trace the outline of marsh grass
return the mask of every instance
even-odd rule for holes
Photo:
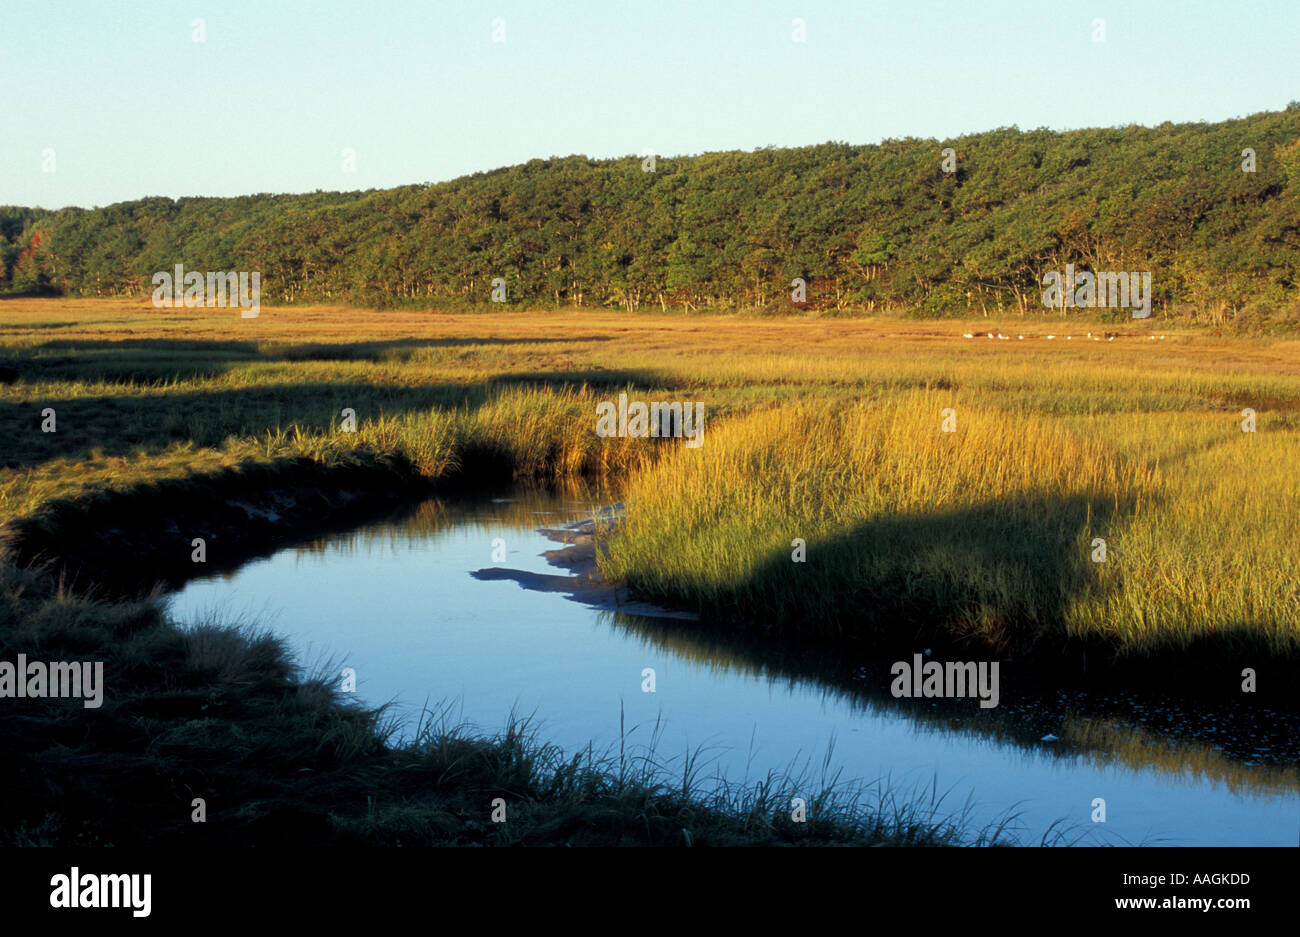
[[[701,452],[679,451],[634,475],[626,490],[627,519],[607,537],[600,563],[605,572],[647,596],[755,627],[854,637],[969,642],[1016,657],[1088,640],[1128,657],[1225,648],[1266,658],[1295,658],[1300,650],[1300,564],[1286,531],[1300,513],[1297,483],[1287,466],[1300,465],[1300,441],[1294,433],[1228,435],[1222,421],[1191,415],[1161,425],[1160,451],[1151,452],[1140,433],[1110,434],[1096,417],[1064,422],[958,403],[956,432],[940,432],[940,414],[953,400],[947,393],[908,390],[881,402],[845,404],[834,410],[806,403],[754,414],[716,429]],[[806,540],[807,562],[793,562],[794,539]],[[1092,560],[1096,538],[1106,541],[1106,561]]]
[[[591,747],[572,754],[542,740],[534,718],[512,713],[504,729],[490,735],[454,718],[451,703],[426,710],[408,751],[410,771],[429,775],[428,788],[451,792],[477,820],[483,814],[479,805],[506,790],[516,795],[506,803],[508,822],[488,825],[480,832],[497,845],[536,845],[560,841],[576,845],[646,844],[680,846],[759,845],[1015,845],[1022,832],[1017,814],[1009,811],[980,826],[973,819],[975,805],[970,800],[955,810],[935,784],[906,787],[885,780],[847,783],[829,772],[831,748],[818,766],[810,761],[754,779],[733,780],[707,772],[707,752],[701,748],[670,756],[660,751],[662,725],[649,726],[646,744],[632,742],[639,728],[625,726],[620,712],[620,741],[601,752]],[[445,803],[422,809],[409,803],[343,823],[344,828],[367,836],[381,833],[394,845],[432,834],[446,836],[457,808]],[[796,821],[793,806],[797,797],[806,803],[804,818]],[[1049,829],[1046,840],[1056,842],[1057,832]]]
[[[995,842],[1010,828],[973,829],[944,797],[820,784],[797,771],[743,784],[711,784],[698,752],[674,763],[650,751],[564,754],[538,740],[525,721],[491,737],[458,725],[429,726],[413,746],[394,745],[394,721],[343,699],[325,675],[301,672],[277,641],[250,627],[177,629],[154,594],[111,603],[87,595],[112,556],[155,570],[189,555],[170,540],[201,522],[268,539],[344,509],[338,489],[375,493],[370,509],[426,494],[430,485],[585,474],[629,477],[626,522],[601,542],[601,565],[640,593],[701,608],[761,635],[974,643],[999,653],[1045,655],[1079,641],[1114,658],[1296,662],[1300,598],[1294,520],[1300,513],[1300,359],[1295,341],[1230,338],[1128,322],[1116,343],[1083,341],[1087,321],[950,322],[657,316],[575,312],[446,315],[405,309],[267,308],[257,320],[120,302],[16,300],[0,304],[0,514],[10,546],[0,570],[0,651],[106,661],[112,693],[92,724],[78,704],[11,706],[0,727],[8,796],[0,807],[0,835],[8,843],[464,843]],[[708,413],[704,448],[594,436],[594,406],[624,390],[635,398],[703,401]],[[224,823],[191,824],[190,799],[207,790]],[[1031,332],[1026,343],[960,339],[973,328]],[[810,824],[788,824],[788,797],[809,789]],[[488,794],[508,800],[512,823],[491,824]],[[1088,561],[1093,536],[1108,541],[1106,564]],[[1242,408],[1257,411],[1258,433],[1239,432]],[[808,563],[789,562],[794,537],[807,540]],[[40,432],[43,408],[57,410],[58,433]],[[957,410],[957,433],[940,433],[940,412]],[[357,432],[341,433],[342,408],[357,411]]]
[[[1125,323],[1116,342],[1090,342],[1086,320],[982,321],[976,323],[543,313],[463,315],[311,307],[271,311],[251,322],[180,310],[162,314],[125,303],[14,301],[0,309],[10,329],[0,356],[17,378],[0,386],[0,422],[9,429],[0,476],[0,512],[22,531],[159,482],[247,476],[247,489],[311,463],[343,472],[363,466],[428,483],[593,476],[632,476],[628,524],[604,547],[603,570],[653,597],[797,632],[874,635],[892,619],[901,637],[922,633],[1020,654],[1073,641],[1127,657],[1222,648],[1294,661],[1300,605],[1300,557],[1287,546],[1300,501],[1300,361],[1294,341],[1217,337],[1145,322]],[[698,450],[593,434],[593,406],[621,391],[637,399],[691,399],[707,406],[706,444]],[[1029,341],[962,340],[961,332],[1004,329]],[[49,404],[60,414],[58,434],[39,433],[39,410]],[[788,564],[793,538],[808,540],[810,563]],[[1086,561],[1094,536],[1107,540],[1105,564]],[[957,410],[957,433],[938,432],[943,408]],[[1257,412],[1258,433],[1240,433],[1241,409]],[[357,433],[339,431],[344,406],[357,411]]]

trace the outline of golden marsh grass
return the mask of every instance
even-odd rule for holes
[[[1293,538],[1300,507],[1300,344],[1168,330],[1149,320],[1116,327],[1060,320],[923,321],[633,315],[583,311],[485,314],[313,307],[267,309],[249,321],[223,310],[163,310],[121,301],[14,300],[0,304],[0,361],[16,378],[0,387],[6,447],[0,478],[0,513],[11,519],[36,515],[53,503],[154,480],[305,456],[318,461],[399,457],[433,480],[488,451],[523,475],[603,474],[628,478],[627,524],[604,543],[604,570],[652,596],[802,632],[841,635],[891,629],[981,640],[1015,653],[1077,639],[1102,641],[1122,653],[1186,650],[1208,641],[1290,657],[1300,644],[1300,565]],[[701,400],[708,410],[703,448],[594,435],[594,406],[625,389],[633,399]],[[966,331],[1000,331],[1025,340],[962,339]],[[46,406],[58,413],[58,434],[39,431]],[[344,407],[357,411],[357,433],[339,431]],[[807,563],[791,563],[792,539],[807,541]],[[1255,410],[1257,432],[1241,432],[1242,409]],[[941,412],[955,411],[956,432],[941,432]],[[1091,561],[1095,538],[1106,540],[1106,562]],[[1120,332],[1113,343],[1085,337],[1104,328]]]

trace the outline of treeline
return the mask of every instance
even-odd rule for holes
[[[845,310],[908,309],[927,314],[1041,310],[1042,276],[1069,263],[1088,270],[1151,271],[1157,311],[1193,307],[1225,316],[1300,317],[1300,101],[1285,110],[1222,122],[1055,132],[1009,128],[948,140],[893,140],[869,147],[838,144],[657,159],[651,172],[642,157],[597,161],[579,156],[542,160],[437,184],[362,192],[211,198],[148,198],[92,210],[0,207],[4,292],[148,296],[157,271],[262,271],[262,298],[269,302],[488,304],[498,277],[510,304],[669,308],[791,308],[794,278],[807,282],[806,307]]]

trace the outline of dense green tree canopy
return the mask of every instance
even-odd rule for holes
[[[701,308],[790,307],[791,280],[805,278],[811,308],[907,308],[929,314],[1041,308],[1042,276],[1069,263],[1097,270],[1151,271],[1156,302],[1227,306],[1295,302],[1300,244],[1300,103],[1285,111],[1223,122],[1056,132],[1006,128],[946,141],[907,139],[866,146],[839,144],[658,159],[654,172],[644,172],[639,158],[596,161],[579,156],[541,160],[436,184],[377,191],[213,198],[149,198],[93,210],[0,207],[1,290],[89,295],[148,294],[152,274],[182,264],[190,271],[261,270],[265,301],[417,302],[438,305],[489,302],[493,278],[503,277],[511,303]],[[944,146],[956,150],[956,173],[942,171]],[[1253,173],[1241,168],[1247,147],[1256,153]]]

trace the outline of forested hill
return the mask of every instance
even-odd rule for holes
[[[1269,317],[1297,309],[1300,258],[1300,101],[1284,110],[1223,122],[1053,132],[1004,129],[948,140],[901,140],[866,146],[838,144],[658,159],[650,173],[640,157],[597,161],[578,156],[541,160],[436,184],[364,192],[218,198],[148,198],[93,210],[0,208],[5,292],[51,291],[74,295],[150,294],[156,271],[262,271],[264,302],[422,302],[433,306],[490,302],[494,278],[503,278],[510,304],[646,307],[790,308],[792,279],[805,278],[811,308],[877,309],[902,306],[926,314],[1011,309],[1041,310],[1042,277],[1069,264],[1101,271],[1151,271],[1157,313],[1185,304]],[[955,150],[956,172],[944,172],[944,147]],[[1242,171],[1247,147],[1255,153],[1255,172]]]

